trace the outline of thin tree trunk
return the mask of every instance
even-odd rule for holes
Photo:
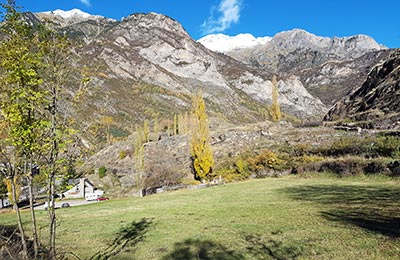
[[[15,178],[13,175],[11,181],[12,191],[13,207],[15,211],[17,216],[18,228],[20,233],[22,246],[23,247],[22,254],[23,259],[28,259],[28,253],[27,244],[25,238],[25,233],[24,231],[22,222],[19,208],[18,203],[18,199],[16,195]]]
[[[52,145],[49,164],[50,166],[50,172],[48,182],[49,180],[49,199],[48,203],[49,207],[48,209],[49,223],[49,260],[56,260],[56,244],[55,246],[56,238],[56,223],[55,202],[54,198],[55,192],[55,180],[56,166],[58,155],[58,144],[56,132],[57,126],[56,116],[57,110],[57,88],[53,86],[52,93],[52,97],[51,118],[51,123],[52,123],[51,127]]]
[[[33,185],[33,180],[31,172],[29,175],[28,173],[29,187],[29,202],[31,215],[32,225],[33,240],[34,254],[34,259],[37,259],[38,255],[39,245],[39,241],[37,229],[37,225],[35,213],[34,204]]]
[[[56,232],[56,219],[55,210],[54,189],[55,191],[54,184],[54,171],[52,170],[49,177],[49,182],[48,189],[49,187],[48,207],[49,227],[49,259],[54,260],[52,259],[56,259],[56,250],[55,246]]]

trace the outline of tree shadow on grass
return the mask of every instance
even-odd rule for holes
[[[186,241],[176,243],[172,252],[162,258],[162,260],[240,260],[245,259],[243,255],[237,252],[228,249],[224,246],[218,243],[208,240],[190,239],[184,240]]]
[[[282,190],[291,198],[298,200],[315,202],[324,205],[325,210],[321,210],[321,215],[328,220],[351,224],[368,230],[377,233],[393,238],[400,238],[400,188],[393,188],[374,186],[338,185],[313,185],[311,186],[305,186],[286,188]]]
[[[271,237],[267,238],[263,236],[251,234],[251,235],[243,235],[244,248],[241,252],[226,248],[225,246],[210,240],[189,239],[176,243],[172,252],[162,258],[162,260],[233,260],[256,259],[266,259],[281,260],[296,259],[303,254],[303,245],[290,245],[274,239]]]
[[[140,242],[144,240],[145,235],[152,223],[152,221],[144,218],[139,221],[134,221],[122,228],[117,232],[116,237],[113,241],[108,247],[89,258],[89,260],[106,260],[112,257],[117,255],[128,248],[133,248]]]
[[[247,245],[246,249],[254,258],[252,259],[268,259],[281,260],[296,259],[302,255],[304,250],[303,246],[301,244],[297,245],[291,245],[288,243],[285,244],[281,241],[274,239],[270,238],[266,238],[260,235],[245,235],[245,240]]]

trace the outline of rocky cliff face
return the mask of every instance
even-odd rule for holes
[[[377,128],[400,128],[400,50],[396,50],[390,55],[388,59],[381,63],[376,65],[369,74],[367,79],[362,86],[345,98],[334,105],[330,110],[325,118],[327,120],[334,120],[347,119],[353,121],[357,121],[361,126]]]
[[[305,87],[312,95],[320,98],[322,102],[328,106],[331,106],[338,101],[350,93],[355,89],[360,87],[367,78],[368,74],[375,65],[388,57],[394,50],[383,50],[370,52],[354,60],[338,61],[329,61],[317,66],[312,67],[295,71],[293,73],[298,76]]]

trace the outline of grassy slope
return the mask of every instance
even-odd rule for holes
[[[119,229],[134,221],[138,221],[144,218],[152,222],[146,233],[145,240],[139,243],[136,250],[127,248],[119,254],[114,259],[154,259],[292,259],[297,257],[301,259],[396,259],[400,253],[400,194],[398,181],[377,179],[347,178],[340,179],[327,177],[300,178],[292,177],[262,179],[193,191],[185,190],[141,198],[130,198],[114,200],[90,205],[57,210],[60,225],[58,229],[58,244],[64,251],[72,251],[81,257],[86,258],[105,248],[115,237]],[[14,219],[12,214],[1,214],[0,222],[11,224]],[[38,212],[41,223],[44,227],[45,212]]]

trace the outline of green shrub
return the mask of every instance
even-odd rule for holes
[[[102,178],[106,176],[107,170],[105,166],[101,166],[98,171],[99,178]]]
[[[400,138],[395,136],[379,136],[376,140],[376,144],[372,149],[372,151],[376,152],[377,154],[381,156],[388,157],[400,158]]]
[[[247,161],[246,161],[241,158],[238,158],[235,163],[235,167],[236,173],[246,178],[250,176],[249,166]]]

